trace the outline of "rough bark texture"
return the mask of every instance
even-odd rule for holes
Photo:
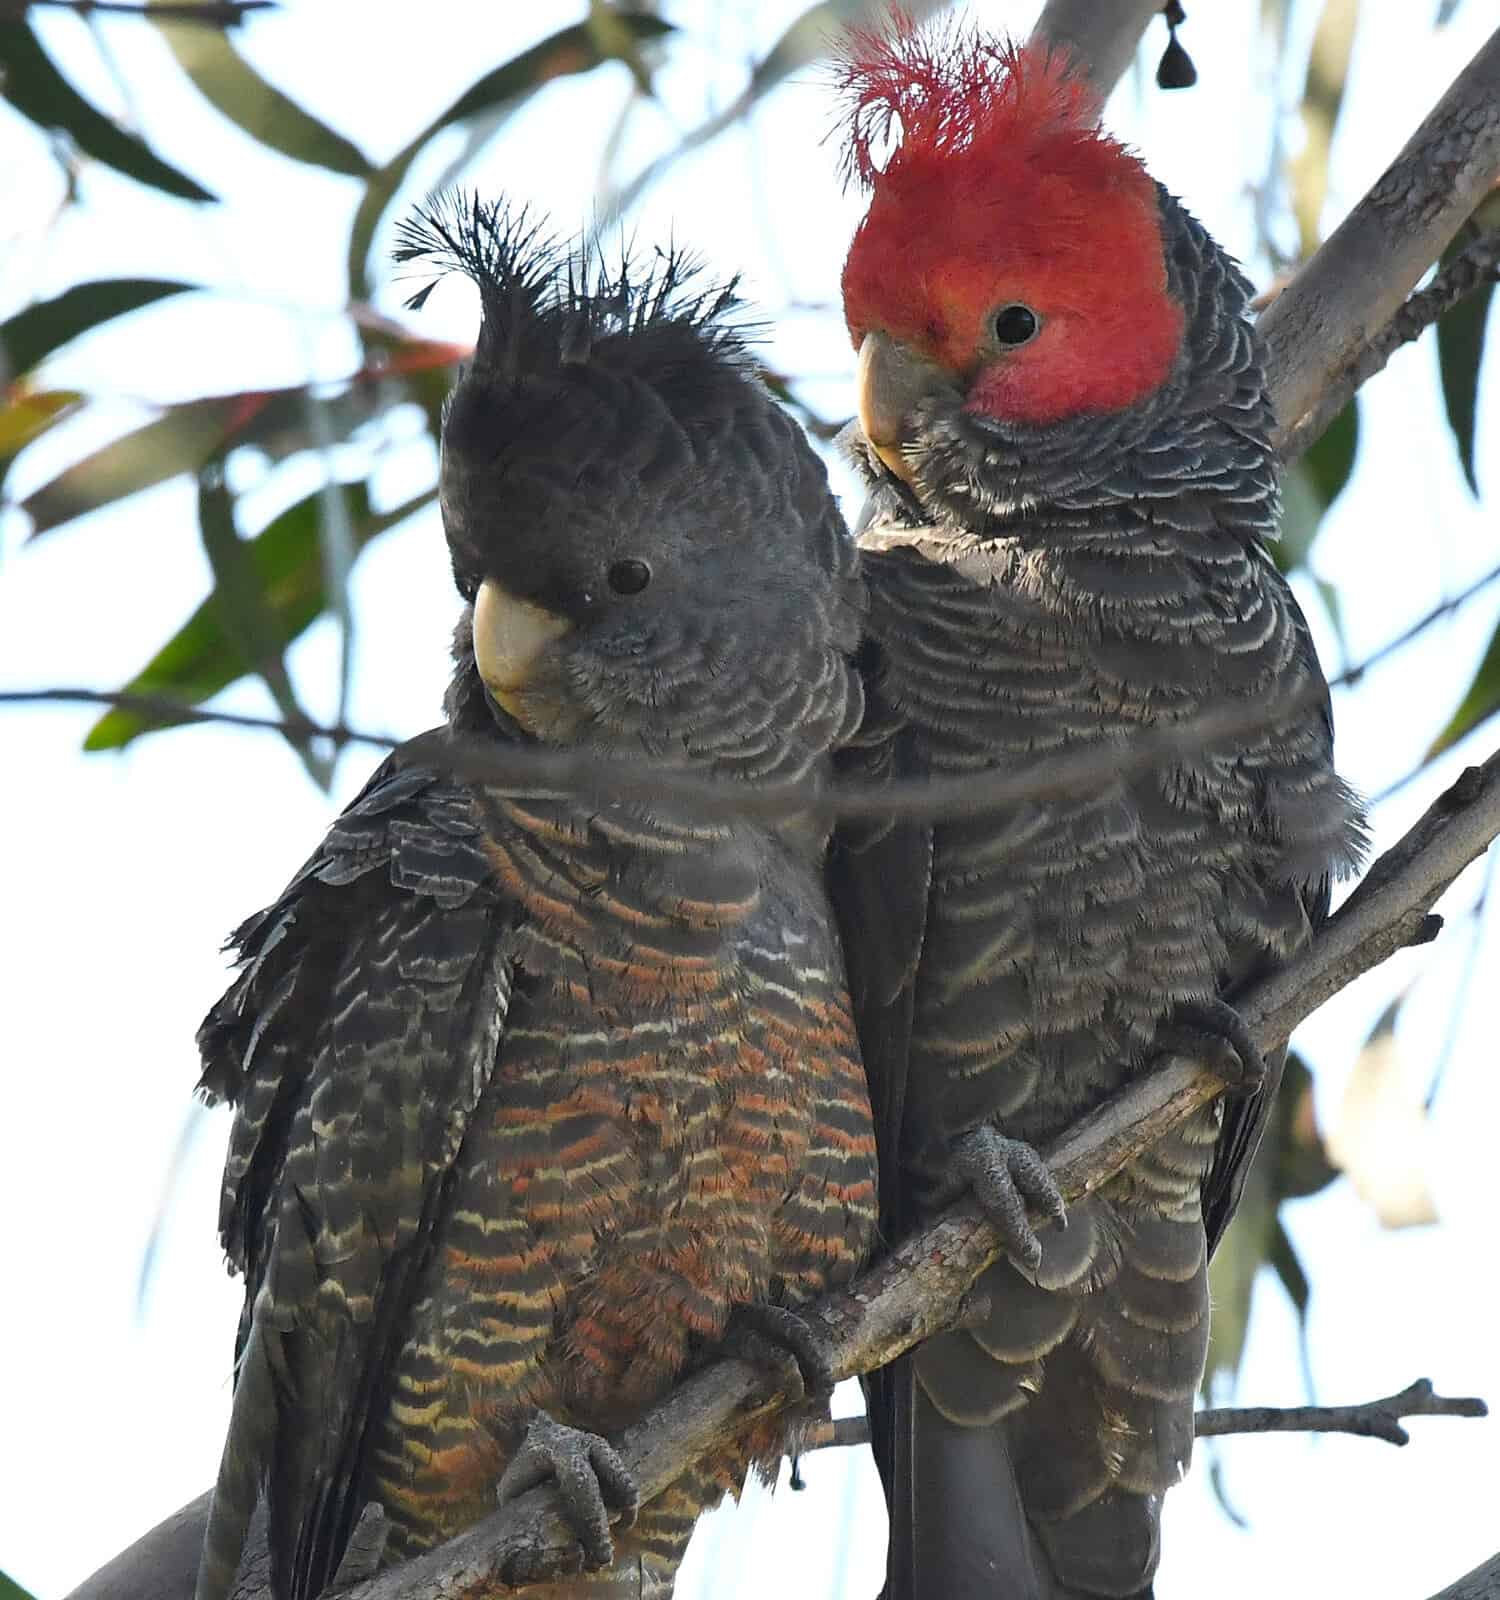
[[[1500,1595],[1500,1553],[1497,1553],[1433,1597],[1432,1600],[1496,1600]]]
[[[1383,369],[1396,350],[1417,338],[1457,303],[1500,275],[1500,229],[1492,229],[1475,239],[1449,261],[1427,287],[1412,294],[1380,333],[1366,345],[1349,367],[1335,377],[1294,427],[1282,430],[1279,455],[1288,462],[1319,438],[1360,387]]]
[[[1498,29],[1449,89],[1378,182],[1262,316],[1259,324],[1267,346],[1272,396],[1279,422],[1279,445],[1396,315],[1416,283],[1470,216],[1500,171],[1500,33]]]

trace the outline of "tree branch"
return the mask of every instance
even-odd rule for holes
[[[1206,1408],[1195,1413],[1194,1435],[1202,1437],[1279,1432],[1322,1433],[1339,1432],[1378,1438],[1402,1447],[1410,1440],[1399,1419],[1416,1416],[1486,1417],[1489,1411],[1483,1399],[1469,1397],[1449,1398],[1435,1394],[1430,1380],[1420,1378],[1400,1393],[1377,1400],[1340,1406]],[[868,1419],[858,1416],[819,1423],[805,1433],[798,1443],[799,1453],[869,1443]]]
[[[1460,871],[1500,834],[1500,759],[1499,753],[1482,767],[1468,769],[1401,841],[1377,861],[1364,882],[1294,962],[1244,995],[1239,1008],[1263,1051],[1273,1051],[1325,999],[1406,945],[1432,937],[1438,920],[1427,910]],[[998,1237],[967,1200],[903,1243],[845,1293],[830,1297],[815,1309],[831,1337],[835,1372],[841,1378],[869,1372],[961,1318],[973,1279],[999,1254]],[[1098,1108],[1044,1152],[1065,1198],[1075,1201],[1101,1185],[1181,1119],[1222,1092],[1222,1082],[1185,1059],[1175,1057]],[[502,1562],[525,1556],[531,1571],[550,1559],[560,1572],[576,1555],[576,1545],[556,1514],[549,1489],[530,1492],[442,1547],[347,1591],[343,1600],[441,1600],[483,1581]],[[723,1359],[694,1374],[616,1441],[646,1500],[661,1491],[690,1463],[775,1404],[756,1403],[764,1377],[743,1362]],[[165,1590],[131,1591],[117,1576],[109,1589],[90,1579],[71,1600],[144,1600],[147,1592],[166,1600]]]
[[[1322,396],[1339,384],[1397,315],[1415,285],[1473,213],[1500,171],[1500,33],[1498,29],[1463,71],[1385,173],[1261,317],[1273,403],[1279,422],[1276,445],[1289,460],[1288,439],[1304,450],[1316,438],[1303,424]]]
[[[1499,1552],[1431,1598],[1431,1600],[1500,1600],[1500,1554]]]
[[[1411,295],[1377,336],[1369,342],[1344,371],[1333,375],[1320,397],[1293,427],[1282,430],[1279,452],[1284,460],[1293,460],[1316,441],[1357,391],[1384,368],[1397,349],[1415,339],[1455,305],[1482,286],[1500,279],[1500,228],[1474,239],[1438,272],[1429,286]]]
[[[1150,21],[1162,11],[1162,0],[1047,0],[1031,36],[1065,49],[1085,69],[1101,100],[1106,99],[1128,66]]]
[[[1400,1393],[1373,1401],[1342,1406],[1219,1408],[1202,1410],[1195,1415],[1195,1434],[1199,1437],[1278,1432],[1344,1433],[1377,1438],[1398,1446],[1405,1446],[1410,1438],[1400,1419],[1417,1416],[1485,1417],[1489,1408],[1478,1398],[1447,1398],[1435,1394],[1430,1380],[1419,1379]]]

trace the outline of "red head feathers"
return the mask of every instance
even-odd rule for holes
[[[871,191],[871,205],[853,240],[842,278],[846,318],[856,345],[877,329],[961,379],[971,410],[1037,425],[1082,412],[1120,410],[1158,387],[1173,367],[1181,339],[1183,314],[1167,290],[1156,188],[1138,159],[1099,129],[1097,96],[1061,53],[1034,46],[1018,47],[951,29],[921,34],[900,15],[889,36],[855,33],[840,76],[849,102],[847,160],[851,175]],[[898,126],[901,136],[881,168],[874,152]],[[1029,324],[1014,308],[1031,312],[1034,333],[1019,341]]]

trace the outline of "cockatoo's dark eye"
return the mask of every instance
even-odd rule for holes
[[[650,566],[644,561],[631,558],[615,562],[608,570],[607,580],[612,591],[621,595],[634,595],[645,589],[651,581],[652,573]]]
[[[1021,303],[1010,303],[1000,308],[993,316],[993,329],[996,338],[1001,345],[1014,347],[1026,344],[1037,335],[1041,321],[1033,310]]]

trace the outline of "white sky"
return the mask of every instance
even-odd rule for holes
[[[0,1132],[0,1381],[0,1567],[50,1600],[212,1480],[224,1424],[238,1285],[225,1277],[214,1233],[223,1115],[205,1118],[177,1179],[149,1288],[138,1298],[144,1249],[191,1105],[195,1025],[225,980],[218,945],[231,925],[275,894],[376,759],[348,753],[326,798],[273,739],[216,729],[151,737],[120,758],[80,756],[86,712],[8,712],[0,1057],[9,1067]],[[151,196],[94,166],[81,179],[85,206],[46,230],[61,184],[26,125],[0,110],[0,167],[7,180],[0,304],[7,310],[81,279],[129,274],[177,276],[236,288],[237,304],[185,297],[78,344],[47,375],[112,397],[68,433],[76,453],[145,416],[132,402],[344,376],[355,354],[341,311],[343,245],[359,186],[264,154],[205,107],[147,26],[107,19],[99,26],[132,90],[132,112],[163,154],[222,190],[223,206],[197,209]],[[1280,1592],[1422,1599],[1495,1548],[1496,1423],[1417,1421],[1405,1452],[1372,1441],[1291,1437],[1229,1441],[1222,1453],[1245,1532],[1220,1515],[1201,1469],[1170,1498],[1159,1600],[1234,1599]],[[1421,1153],[1444,1218],[1438,1227],[1387,1233],[1344,1182],[1288,1214],[1313,1287],[1311,1362],[1319,1400],[1369,1399],[1429,1374],[1442,1392],[1499,1395],[1490,1132],[1500,1121],[1489,928],[1457,1049]],[[859,203],[838,191],[828,89],[807,72],[766,101],[753,121],[672,170],[634,217],[643,242],[673,234],[746,283],[777,319],[770,360],[827,379],[809,393],[829,416],[847,410],[850,355],[834,318],[779,309],[788,300],[830,302]],[[207,591],[190,483],[178,481],[23,550],[24,518],[0,510],[0,683],[123,683]],[[1500,528],[1468,499],[1438,415],[1431,342],[1401,355],[1368,393],[1360,468],[1318,545],[1317,571],[1340,586],[1352,655],[1361,656],[1500,557]],[[582,11],[575,6],[481,7],[445,0],[326,6],[301,3],[245,32],[244,48],[269,77],[383,161],[478,74]],[[1225,242],[1257,267],[1246,176],[1264,169],[1270,85],[1252,72],[1258,4],[1197,5],[1184,35],[1202,75],[1196,92],[1164,97],[1126,81],[1108,119]],[[701,1528],[678,1591],[684,1600],[777,1592],[819,1600],[874,1596],[883,1560],[883,1507],[863,1451],[811,1457],[805,1495],[754,1493]],[[355,723],[406,735],[436,719],[455,604],[434,515],[380,540],[358,566]],[[1367,5],[1334,163],[1331,214],[1352,204],[1494,24],[1486,0],[1467,0],[1447,31],[1427,31],[1434,5]],[[1476,602],[1338,702],[1340,767],[1369,793],[1406,771],[1456,702],[1500,612],[1499,593]],[[628,92],[622,68],[552,86],[517,115],[471,179],[543,205],[566,228],[589,214],[599,149]],[[1393,993],[1413,984],[1397,1042],[1415,1083],[1426,1081],[1445,1031],[1469,925],[1458,919],[1437,948],[1404,956],[1329,1005],[1299,1036],[1317,1071],[1320,1115],[1333,1119],[1360,1042]],[[798,10],[789,0],[717,7],[707,37],[659,79],[664,106],[638,115],[616,171],[627,174],[738,89],[741,72]],[[1264,1281],[1241,1396],[1282,1405],[1303,1400],[1290,1308]],[[63,66],[105,106],[122,104],[87,30],[70,18],[37,16]],[[331,711],[336,643],[322,623],[293,652],[295,678],[313,712]],[[1483,735],[1379,811],[1378,844],[1388,845],[1485,739]],[[393,446],[381,482],[393,502],[426,481],[430,451]],[[439,293],[420,325],[435,336],[470,337],[473,312],[458,288]],[[250,528],[317,481],[296,469],[275,475],[248,508]],[[1482,409],[1481,477],[1495,484],[1495,360]],[[11,475],[13,496],[44,482],[61,458],[38,450]],[[1025,32],[1034,4],[973,6],[986,23]],[[463,143],[454,133],[416,170],[415,197]],[[1330,671],[1340,660],[1324,615],[1309,601]],[[267,711],[264,691],[245,685],[226,704]],[[1460,912],[1477,886],[1471,871],[1449,901]],[[1305,41],[1318,7],[1300,5],[1297,33]],[[696,31],[706,7],[673,8]]]

